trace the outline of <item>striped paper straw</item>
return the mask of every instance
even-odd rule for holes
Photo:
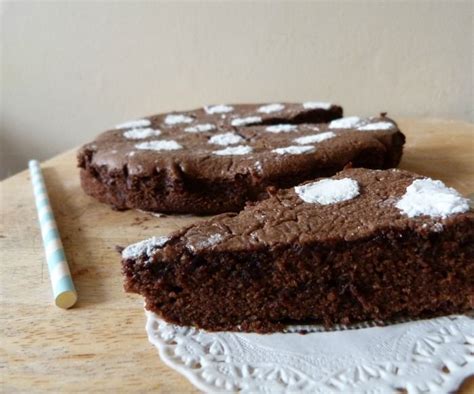
[[[51,207],[41,170],[39,162],[35,160],[30,160],[29,166],[41,232],[54,297],[56,305],[61,308],[67,309],[73,306],[77,300],[77,294],[72,279],[60,237]]]

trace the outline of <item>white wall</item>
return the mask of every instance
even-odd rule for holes
[[[119,122],[144,115],[174,109],[187,109],[207,103],[294,100],[331,100],[343,104],[347,113],[368,114],[387,111],[393,116],[432,116],[473,120],[473,1],[307,2],[112,2],[3,2],[2,35],[1,177],[23,169],[30,158],[44,159],[87,141],[103,130]]]

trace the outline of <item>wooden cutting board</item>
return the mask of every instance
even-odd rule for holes
[[[65,311],[53,306],[49,279],[43,251],[29,177],[25,171],[0,183],[2,214],[0,233],[0,293],[2,340],[0,351],[0,381],[3,392],[21,391],[26,392],[50,391],[59,392],[82,391],[142,392],[151,391],[188,393],[196,391],[185,379],[162,363],[153,347],[148,343],[144,328],[145,322],[142,299],[138,296],[125,294],[122,290],[119,255],[115,250],[115,245],[126,245],[154,235],[163,235],[203,218],[187,216],[171,216],[158,218],[135,211],[117,212],[85,195],[80,188],[74,150],[42,163],[44,175],[80,300],[73,309]],[[401,128],[408,137],[401,168],[442,180],[465,194],[474,193],[474,125],[462,122],[433,119],[413,120],[406,119],[399,122]],[[462,392],[474,391],[474,385],[467,385]]]

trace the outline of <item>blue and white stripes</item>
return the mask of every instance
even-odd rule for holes
[[[35,160],[30,160],[29,165],[30,173],[34,192],[35,200],[40,226],[46,258],[56,306],[66,309],[72,307],[77,300],[77,294],[73,283],[61,240],[50,204],[39,162]]]

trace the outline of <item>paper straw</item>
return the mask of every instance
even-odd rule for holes
[[[72,279],[67,261],[65,256],[63,247],[51,207],[40,166],[38,161],[30,160],[29,167],[41,232],[45,253],[56,306],[65,309],[72,307],[77,302],[77,294]]]

